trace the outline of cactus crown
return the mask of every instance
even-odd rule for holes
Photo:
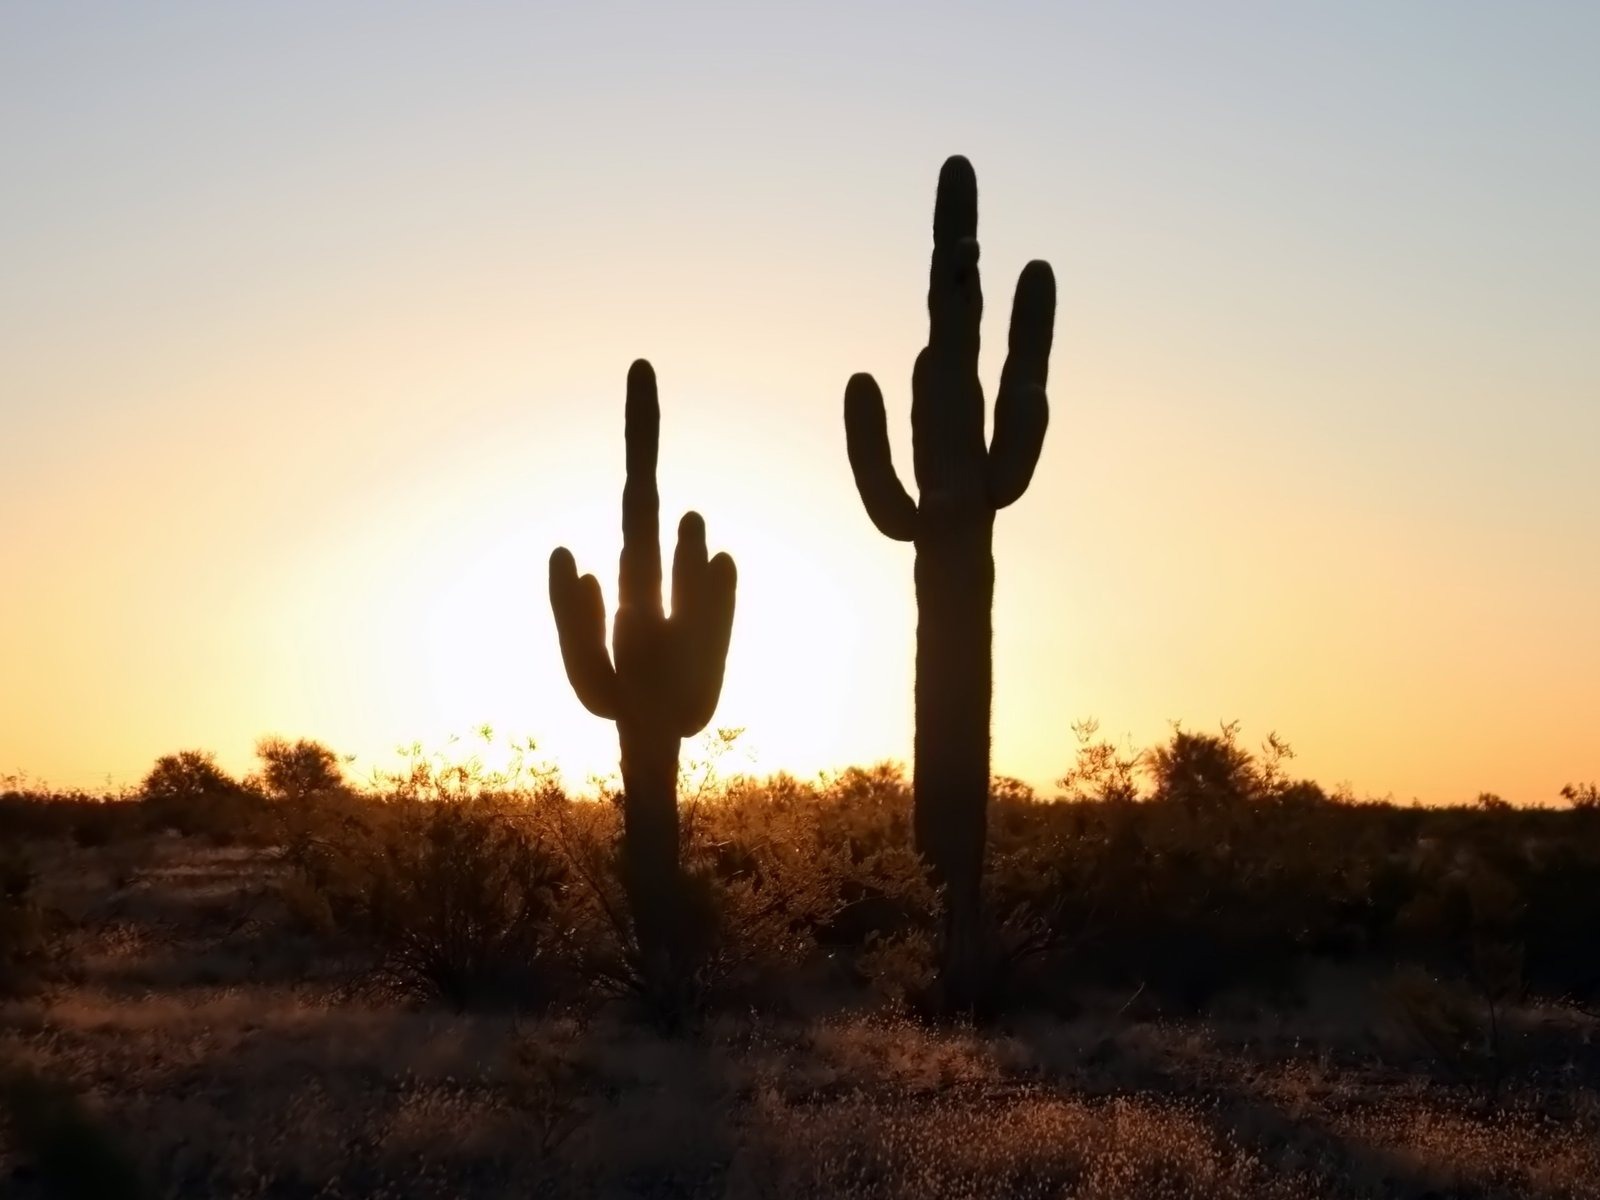
[[[672,569],[671,615],[664,614],[656,475],[660,419],[655,376],[649,363],[640,359],[629,369],[625,415],[626,476],[623,494],[623,547],[620,560],[618,604],[610,653],[606,647],[604,601],[595,575],[578,576],[574,558],[566,548],[558,548],[550,558],[550,595],[566,673],[581,703],[592,713],[611,720],[649,724],[685,738],[708,724],[720,696],[733,619],[736,571],[732,558],[724,552],[708,559],[704,520],[690,511],[680,521]]]
[[[1019,278],[1014,299],[1008,351],[996,400],[993,435],[985,446],[983,393],[977,375],[982,297],[978,268],[976,177],[968,160],[954,155],[942,167],[936,199],[928,303],[930,319],[929,343],[917,358],[913,374],[913,460],[922,503],[913,501],[892,466],[882,394],[870,374],[853,375],[846,389],[845,412],[848,454],[857,486],[871,520],[882,533],[895,540],[914,541],[930,519],[957,514],[979,515],[1006,507],[1024,494],[1037,464],[1049,415],[1045,390],[1054,319],[1055,285],[1050,265],[1038,259],[1027,264]]]

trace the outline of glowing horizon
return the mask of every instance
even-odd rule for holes
[[[978,168],[986,309],[982,377],[992,402],[1016,272],[1034,256],[1053,263],[1059,288],[1049,432],[1033,486],[996,520],[994,769],[1045,788],[1072,763],[1076,719],[1139,746],[1236,718],[1251,746],[1276,730],[1297,748],[1296,773],[1398,799],[1551,801],[1562,783],[1600,778],[1599,363],[1589,343],[1600,324],[1600,82],[1587,63],[1600,15],[1562,7],[1348,6],[1319,15],[1252,4],[1124,10],[828,4],[798,12],[614,7],[322,10],[13,6],[0,16],[0,128],[9,168],[0,203],[0,553],[9,581],[0,598],[0,765],[68,786],[135,782],[159,754],[202,747],[242,771],[260,735],[310,736],[369,765],[482,724],[536,740],[574,778],[615,769],[615,729],[582,711],[563,677],[544,585],[548,551],[567,544],[616,605],[624,375],[634,357],[650,358],[660,379],[662,524],[693,507],[739,566],[738,610],[718,726],[744,726],[762,772],[910,760],[913,622],[911,552],[874,531],[849,479],[841,412],[845,380],[868,370],[883,384],[896,462],[909,462],[909,374],[921,342],[934,182],[946,154],[966,153]]]

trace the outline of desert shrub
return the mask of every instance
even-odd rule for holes
[[[1592,782],[1584,784],[1568,784],[1563,786],[1559,794],[1574,810],[1589,812],[1600,812],[1600,785]]]
[[[874,932],[869,934],[856,959],[856,968],[874,997],[893,1012],[921,1008],[935,983],[937,966],[937,948],[932,931],[925,929],[913,929],[900,934],[886,937]]]
[[[705,819],[690,831],[685,856],[686,876],[706,922],[707,936],[698,967],[701,989],[752,990],[762,978],[779,976],[803,964],[816,950],[816,932],[841,908],[841,881],[849,867],[845,848],[825,841],[800,795],[789,789],[738,788],[731,791],[702,815]]]
[[[1419,966],[1403,966],[1386,982],[1382,995],[1389,1014],[1415,1050],[1436,1067],[1458,1078],[1474,1079],[1487,1072],[1487,1048],[1483,1015],[1469,989],[1459,982],[1438,978]]]
[[[61,790],[19,774],[0,775],[0,839],[11,841],[23,839],[71,839],[81,846],[97,846],[135,834],[143,828],[143,812],[127,792],[93,793],[79,789]]]
[[[1075,766],[1062,777],[1060,802],[1042,801],[1016,780],[996,779],[991,797],[985,899],[990,955],[986,1012],[1018,1007],[1071,1011],[1084,989],[1122,988],[1162,1011],[1194,1011],[1237,989],[1292,1002],[1310,964],[1349,961],[1391,972],[1411,966],[1498,1007],[1525,995],[1600,1001],[1600,959],[1584,952],[1600,923],[1600,825],[1578,787],[1567,809],[1528,810],[1488,802],[1433,809],[1355,800],[1289,774],[1293,751],[1276,736],[1250,751],[1230,724],[1214,735],[1175,730],[1168,743],[1143,755],[1101,739],[1093,722],[1079,723]],[[460,1004],[594,992],[639,997],[642,977],[617,867],[620,814],[604,786],[597,802],[568,799],[525,741],[488,771],[486,749],[402,750],[400,766],[359,788],[343,781],[337,758],[317,743],[266,740],[259,787],[234,782],[208,755],[190,751],[159,760],[134,803],[10,786],[0,797],[0,830],[9,845],[28,837],[117,838],[140,823],[279,842],[291,868],[280,895],[301,928],[373,955],[379,977],[400,990]],[[719,731],[691,753],[680,781],[686,967],[665,1003],[687,1010],[774,1002],[814,983],[860,988],[895,1004],[915,1006],[941,902],[912,846],[910,781],[891,763],[814,778],[719,776],[737,731]],[[12,945],[26,943],[38,910],[11,903]]]
[[[221,843],[241,839],[254,840],[272,836],[264,795],[234,779],[218,766],[213,755],[208,751],[187,750],[160,757],[145,777],[139,789],[146,821],[155,829],[172,829],[186,836],[203,835]]]
[[[344,793],[347,787],[339,757],[323,744],[304,739],[292,742],[276,736],[259,739],[254,750],[262,765],[260,783],[270,797],[285,803],[302,803],[326,795]]]
[[[708,981],[720,987],[750,987],[763,975],[782,981],[828,952],[852,960],[873,945],[879,948],[930,927],[937,910],[921,864],[909,847],[909,792],[897,770],[881,766],[874,771],[852,771],[812,786],[790,779],[736,781],[705,809],[685,853],[691,870],[715,895],[716,935],[707,963]]]
[[[556,767],[540,758],[533,738],[507,738],[501,746],[491,725],[482,725],[467,739],[455,734],[431,751],[419,741],[396,748],[399,763],[393,767],[375,767],[365,788],[368,794],[398,800],[461,800],[471,798],[535,795],[556,786],[559,776]],[[502,765],[491,769],[483,760],[486,753],[502,759]]]
[[[548,1037],[527,1036],[515,1038],[510,1047],[506,1100],[517,1117],[528,1147],[537,1161],[548,1161],[592,1116],[589,1094],[598,1084],[595,1071],[571,1042]]]
[[[1467,979],[1493,972],[1487,943],[1473,960],[1471,922],[1420,936],[1414,917],[1436,892],[1452,896],[1451,864],[1475,855],[1506,880],[1518,898],[1513,924],[1496,935],[1501,950],[1521,949],[1520,986],[1581,996],[1591,985],[1591,956],[1573,954],[1600,903],[1600,871],[1571,814],[1492,809],[1420,810],[1334,797],[1285,770],[1293,751],[1272,736],[1257,755],[1243,749],[1232,726],[1215,738],[1177,732],[1162,753],[1137,757],[1096,741],[1088,725],[1063,803],[1043,803],[1015,781],[997,780],[991,804],[985,898],[991,949],[989,1010],[1036,1006],[1069,1011],[1083,986],[1139,989],[1158,1006],[1191,1012],[1238,988],[1292,1001],[1312,962],[1369,960],[1420,965]],[[921,947],[935,927],[938,901],[910,844],[910,786],[899,768],[882,766],[805,782],[784,776],[686,790],[683,855],[704,940],[695,979],[684,982],[701,999],[781,993],[821,962],[897,1004],[915,1002]],[[590,897],[576,957],[621,992],[629,988],[627,921],[612,862],[618,829],[610,806],[575,804],[558,841]],[[1470,903],[1464,890],[1450,904]]]
[[[1099,723],[1091,718],[1073,723],[1072,729],[1078,743],[1074,764],[1057,782],[1064,798],[1071,801],[1108,803],[1131,802],[1140,798],[1139,778],[1146,756],[1130,748],[1119,748],[1115,743],[1099,737]]]
[[[1436,837],[1411,865],[1412,897],[1395,915],[1391,935],[1391,948],[1396,958],[1422,962],[1467,980],[1509,973],[1509,968],[1479,961],[1489,951],[1478,944],[1487,936],[1502,945],[1501,958],[1515,953],[1520,988],[1535,994],[1592,1002],[1600,993],[1600,962],[1576,948],[1586,946],[1600,922],[1600,846],[1580,813],[1511,811],[1478,824],[1462,824],[1449,835]],[[1441,824],[1454,819],[1448,811],[1435,817]]]
[[[860,955],[869,966],[881,959],[883,946],[930,926],[935,900],[909,844],[910,791],[897,767],[854,770],[810,784],[782,775],[765,780],[708,777],[703,760],[691,759],[681,782],[681,829],[687,935],[684,973],[671,997],[647,996],[616,867],[621,818],[614,803],[547,805],[538,810],[577,887],[563,914],[566,949],[578,972],[612,994],[644,999],[656,1018],[673,1020],[720,1005],[777,1000],[821,966],[846,979],[855,975]],[[723,751],[732,741],[719,733]]]
[[[1523,907],[1518,925],[1523,957],[1524,984],[1532,991],[1594,1003],[1600,1000],[1600,956],[1579,949],[1593,944],[1600,923],[1600,850],[1592,836],[1584,840],[1558,841],[1544,848],[1536,864],[1527,862],[1513,877]]]
[[[1220,990],[1243,985],[1281,989],[1319,938],[1329,942],[1337,917],[1337,863],[1311,863],[1273,843],[1271,811],[1194,810],[1180,803],[1072,805],[995,821],[995,835],[1006,840],[992,847],[990,890],[1012,961],[1027,967],[1016,1000],[1060,1004],[1077,984],[1142,987],[1184,1009],[1200,1006]]]
[[[600,802],[542,806],[539,812],[576,885],[574,902],[565,910],[566,951],[578,970],[606,992],[640,1001],[658,1023],[671,1024],[724,998],[769,984],[813,950],[815,929],[834,904],[829,864],[837,853],[816,839],[816,828],[799,796],[810,791],[780,784],[771,790],[749,788],[740,780],[722,787],[702,779],[687,791],[680,813],[681,894],[680,975],[665,995],[649,988],[620,879],[621,814],[616,795],[607,793]]]
[[[1177,803],[1196,813],[1225,810],[1258,796],[1261,782],[1252,755],[1237,743],[1239,725],[1227,722],[1219,735],[1194,734],[1175,727],[1170,744],[1153,748],[1147,755],[1147,769],[1152,779],[1154,800]]]
[[[902,769],[891,763],[866,769],[852,768],[822,780],[812,791],[812,815],[821,841],[841,848],[848,865],[839,881],[841,905],[817,932],[820,944],[830,951],[851,955],[873,941],[891,940],[932,926],[937,915],[936,898],[926,884],[925,868],[912,848],[912,792]]]
[[[366,915],[385,954],[383,970],[404,988],[430,990],[452,1004],[461,1005],[487,998],[539,1001],[548,996],[549,919],[555,906],[553,895],[565,883],[565,873],[527,823],[508,813],[470,803],[437,806],[408,828],[401,841],[389,841],[367,897]]]
[[[370,800],[343,814],[332,834],[301,831],[286,852],[293,869],[282,894],[291,911],[306,927],[356,936],[376,953],[375,979],[400,994],[438,1000],[457,1007],[487,1003],[540,1004],[552,997],[558,973],[554,920],[569,882],[568,872],[529,814],[510,801],[481,798],[456,801]]]

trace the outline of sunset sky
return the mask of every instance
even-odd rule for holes
[[[549,550],[568,544],[615,604],[625,371],[636,356],[652,360],[661,385],[663,528],[692,506],[739,565],[738,612],[718,725],[742,726],[757,768],[808,771],[911,754],[912,550],[875,532],[850,482],[840,410],[847,377],[870,370],[884,386],[897,461],[909,479],[909,376],[922,342],[933,189],[942,159],[962,152],[978,169],[986,307],[984,377],[992,398],[1016,272],[1034,256],[1053,263],[1059,287],[1049,435],[1030,491],[997,520],[995,769],[1045,786],[1071,762],[1075,719],[1139,744],[1237,717],[1252,744],[1276,729],[1322,783],[1434,803],[1494,792],[1537,803],[1600,766],[1600,5],[1573,3],[619,4],[4,4],[0,16],[0,767],[64,785],[134,782],[160,752],[203,746],[243,770],[258,735],[312,736],[357,756],[357,772],[392,762],[395,744],[493,725],[532,737],[576,779],[615,767],[615,729],[583,712],[563,677],[544,579]]]

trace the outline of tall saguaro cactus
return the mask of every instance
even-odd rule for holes
[[[945,162],[938,183],[928,301],[930,327],[928,343],[915,360],[912,383],[913,466],[921,498],[913,502],[892,465],[882,395],[871,375],[855,374],[845,390],[845,419],[849,459],[859,493],[874,525],[893,540],[914,542],[917,605],[914,771],[915,840],[945,891],[946,920],[941,979],[946,1005],[964,1010],[973,1004],[980,966],[979,905],[989,787],[992,677],[993,526],[996,512],[1017,500],[1027,488],[1038,460],[1048,419],[1046,385],[1055,309],[1055,281],[1048,263],[1033,260],[1021,272],[1014,299],[1008,351],[996,401],[992,436],[986,444],[984,394],[977,374],[982,300],[978,268],[976,176],[968,160],[956,155]]]
[[[725,552],[708,559],[704,521],[695,511],[681,518],[672,568],[671,615],[664,613],[656,473],[660,421],[655,376],[649,363],[640,359],[629,370],[625,411],[626,473],[622,504],[623,546],[620,562],[618,602],[610,654],[606,646],[604,601],[595,575],[578,576],[573,556],[565,547],[553,551],[549,565],[550,596],[566,673],[579,701],[593,714],[616,722],[620,741],[624,820],[622,873],[648,988],[670,987],[685,935],[676,792],[680,741],[706,727],[719,699],[731,634],[736,584],[735,563]]]

